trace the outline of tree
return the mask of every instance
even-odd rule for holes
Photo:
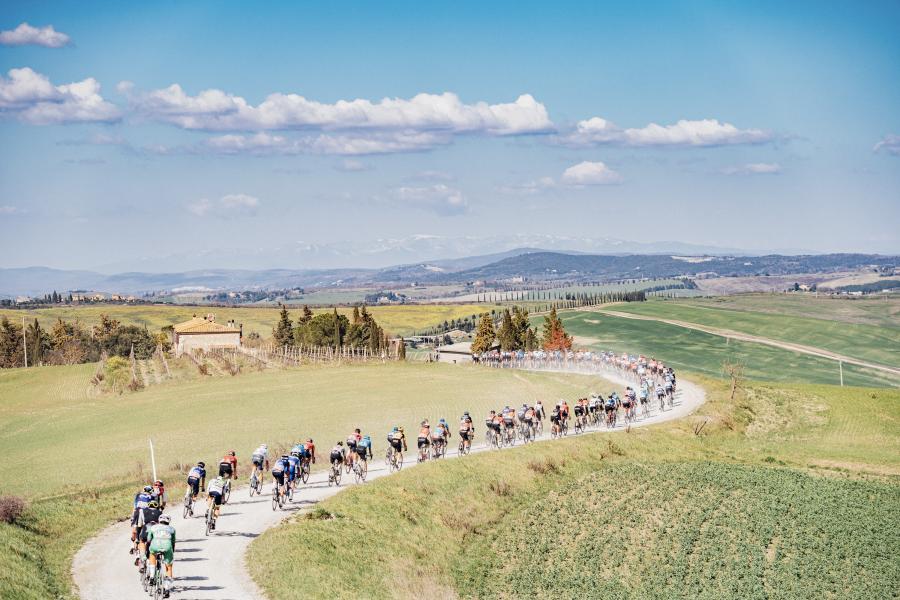
[[[360,314],[359,307],[355,305],[354,305],[352,313],[351,324],[351,325],[355,325],[359,323],[360,321]]]
[[[12,368],[24,366],[24,355],[22,331],[21,327],[17,324],[10,321],[7,317],[3,317],[0,323],[0,368]]]
[[[527,309],[514,306],[513,309],[512,320],[518,344],[518,349],[523,349],[528,351],[537,349],[538,345],[537,338],[530,324]]]
[[[489,313],[482,313],[476,332],[476,336],[471,346],[471,352],[478,354],[485,352],[490,349],[495,339],[495,333],[493,321]]]
[[[549,315],[545,316],[545,320],[543,328],[543,333],[542,346],[544,350],[569,350],[572,346],[572,338],[566,333],[562,321],[558,316],[555,306],[551,311]]]
[[[501,324],[497,333],[497,338],[500,343],[501,350],[510,351],[518,350],[521,346],[520,340],[516,330],[509,309],[503,311],[501,319]]]
[[[282,304],[282,309],[280,313],[280,318],[273,332],[273,338],[275,343],[278,348],[294,345],[294,336],[292,326],[292,322],[290,318],[286,307]]]
[[[313,317],[313,313],[308,305],[304,305],[302,315],[298,321],[298,325],[304,325],[310,322]]]
[[[331,314],[326,312],[315,315],[309,322],[298,327],[294,332],[296,343],[312,346],[328,347],[334,345],[335,339],[345,340],[347,332],[350,326],[347,317],[343,315],[337,315],[337,319]]]
[[[342,334],[340,320],[336,307],[333,312],[332,321],[332,346],[337,349],[342,345]]]
[[[41,326],[37,318],[35,318],[34,322],[26,327],[26,336],[29,360],[29,364],[38,365],[42,363],[45,357],[49,354],[52,349],[52,345],[50,337],[47,333]]]
[[[406,361],[406,347],[405,340],[400,337],[398,347],[398,360],[402,361]]]

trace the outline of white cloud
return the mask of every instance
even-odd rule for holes
[[[335,169],[344,172],[360,172],[370,170],[372,166],[357,160],[351,159],[346,159],[335,165]]]
[[[436,212],[443,215],[457,215],[465,213],[469,210],[468,202],[461,191],[443,184],[437,184],[429,186],[406,186],[397,188],[393,191],[396,199],[415,207]]]
[[[27,45],[37,45],[52,48],[60,48],[70,43],[70,36],[56,31],[52,25],[39,28],[34,27],[23,21],[15,30],[0,31],[0,45],[16,46]]]
[[[15,115],[19,120],[38,125],[61,124],[81,122],[111,122],[120,119],[120,111],[116,106],[104,100],[100,94],[100,84],[92,77],[79,82],[55,86],[43,75],[26,67],[19,69],[10,69],[7,79],[0,74],[0,114]]]
[[[194,96],[187,94],[178,84],[146,92],[135,92],[131,83],[123,82],[118,89],[127,96],[134,110],[147,118],[170,123],[185,129],[237,131],[306,129],[327,130],[365,129],[373,130],[470,132],[504,136],[547,132],[554,128],[545,107],[528,94],[521,95],[514,102],[493,105],[482,102],[466,104],[454,93],[433,94],[421,93],[409,99],[387,98],[375,102],[365,99],[341,100],[332,104],[317,102],[296,94],[273,93],[255,107],[243,98],[215,89],[204,90]]]
[[[406,177],[405,179],[409,181],[434,182],[439,182],[454,181],[455,177],[448,173],[442,171],[432,170],[425,170]]]
[[[665,126],[651,123],[644,127],[623,129],[602,118],[594,117],[577,123],[575,131],[558,139],[561,143],[578,147],[611,144],[629,146],[669,146],[702,147],[742,144],[756,144],[770,141],[774,138],[771,133],[757,129],[740,129],[729,123],[721,123],[715,119],[691,120],[680,120],[674,124]]]
[[[242,194],[231,194],[221,197],[217,202],[204,198],[187,205],[187,210],[197,216],[203,217],[208,215],[226,219],[244,216],[254,216],[260,205],[259,199],[253,196]]]
[[[883,151],[896,156],[900,156],[900,135],[888,134],[872,148],[874,152],[881,152]]]
[[[722,170],[723,173],[729,175],[760,175],[777,174],[781,173],[782,169],[780,165],[776,163],[749,163],[744,165],[728,167]]]
[[[615,171],[606,166],[603,162],[596,162],[585,161],[568,168],[564,172],[561,178],[562,183],[575,186],[598,185],[607,185],[620,183],[622,179],[620,175]]]
[[[0,216],[4,216],[17,215],[24,214],[26,211],[17,207],[9,205],[0,205]]]
[[[326,133],[296,138],[290,138],[265,132],[261,132],[252,135],[228,134],[209,138],[204,143],[204,149],[223,154],[233,154],[248,153],[261,155],[278,154],[282,155],[313,154],[355,156],[392,153],[425,151],[450,142],[450,138],[445,134],[426,132],[367,132],[359,134],[332,134]]]
[[[497,189],[503,193],[515,195],[535,195],[558,186],[552,177],[543,177],[539,179],[520,184],[502,186]]]

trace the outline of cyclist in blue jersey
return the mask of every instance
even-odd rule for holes
[[[205,488],[205,478],[206,476],[205,463],[201,461],[189,471],[187,482],[190,488],[192,501],[195,501],[201,489]]]

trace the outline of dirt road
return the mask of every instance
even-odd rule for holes
[[[683,321],[629,313],[605,309],[584,309],[594,312],[620,318],[655,321],[707,333],[740,341],[753,342],[814,356],[826,358],[858,366],[882,371],[900,377],[900,368],[873,363],[857,359],[819,348],[772,339],[725,329],[711,327]]]
[[[184,491],[179,484],[171,489],[173,505],[167,512],[171,515],[178,539],[175,557],[175,588],[172,599],[182,600],[256,599],[264,596],[250,577],[244,563],[245,551],[250,542],[267,529],[347,487],[351,477],[345,475],[342,488],[329,487],[326,472],[316,472],[295,494],[293,503],[284,510],[272,511],[271,483],[266,484],[262,495],[251,498],[247,486],[232,492],[231,501],[222,509],[215,533],[206,538],[202,507],[195,510],[198,516],[184,520],[179,500]],[[73,577],[81,598],[92,600],[126,600],[147,598],[140,586],[137,571],[129,554],[129,523],[123,522],[108,527],[81,548],[73,561]],[[637,422],[635,426],[644,426],[680,418],[691,413],[705,401],[705,392],[698,386],[683,380],[679,383],[673,407],[663,412],[655,410],[645,419]],[[381,455],[385,447],[376,444],[376,458],[371,462],[368,479],[388,475]],[[614,375],[604,373],[600,375],[618,385],[625,386],[631,383]],[[414,467],[415,452],[413,447],[406,457],[406,469]],[[452,448],[447,457],[456,459],[456,449]],[[476,444],[472,451],[485,451],[484,447]],[[476,428],[480,434],[482,430],[476,418]],[[550,444],[548,432],[542,440]],[[620,425],[614,431],[624,431]],[[321,452],[329,451],[323,446]]]

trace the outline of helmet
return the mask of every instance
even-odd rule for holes
[[[148,507],[154,509],[159,507],[158,501],[152,500],[148,503]]]
[[[236,454],[235,450],[230,450],[228,454],[231,456],[236,456]]]
[[[339,440],[337,443],[338,446],[343,446],[343,441]]]
[[[393,426],[392,430],[390,431],[394,432],[398,431],[398,427],[397,426]]]
[[[287,459],[290,457],[286,454],[283,454],[281,457],[281,459]]]
[[[159,523],[168,525],[169,524],[171,519],[169,515],[161,515],[159,518]]]
[[[267,445],[265,444],[261,444],[260,448],[265,449],[267,450]]]
[[[199,461],[197,464],[197,466],[201,468],[205,468],[205,463],[203,461]]]
[[[152,492],[152,486],[150,485],[146,485],[143,487],[143,491],[146,492]]]
[[[311,444],[313,443],[313,439],[312,438],[308,438],[307,441],[307,443]]]
[[[440,424],[446,424],[446,422],[444,418],[441,418],[439,421]]]
[[[402,426],[398,426],[397,430],[402,433],[403,431],[404,433],[404,428]]]
[[[164,486],[164,485],[163,481],[159,480],[156,480],[154,483],[154,485],[159,486]]]
[[[370,441],[371,439],[369,435],[365,435],[364,438],[365,440]]]

